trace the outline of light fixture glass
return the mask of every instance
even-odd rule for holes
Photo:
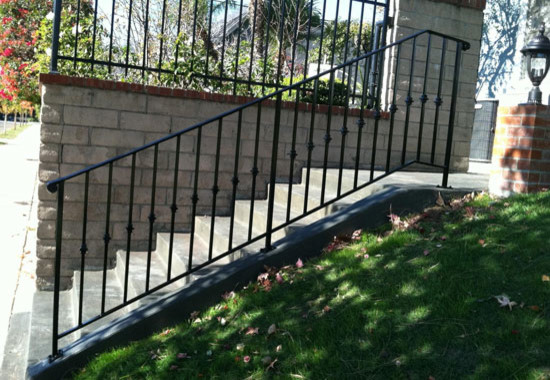
[[[550,65],[550,40],[544,35],[545,31],[545,25],[543,23],[538,35],[531,40],[521,51],[526,58],[527,62],[527,72],[533,86],[532,90],[529,92],[528,103],[538,104],[542,104],[542,93],[539,87],[549,71]]]

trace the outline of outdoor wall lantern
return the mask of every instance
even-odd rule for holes
[[[528,99],[528,103],[535,104],[542,104],[542,93],[539,88],[540,83],[541,84],[549,70],[550,66],[550,39],[544,35],[545,29],[545,24],[543,23],[538,35],[533,38],[520,52],[527,58],[527,70],[530,81],[531,80],[533,87],[529,93]]]

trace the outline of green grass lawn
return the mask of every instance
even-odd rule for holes
[[[29,126],[30,126],[30,123],[24,124],[18,124],[17,128],[14,130],[11,124],[11,121],[9,121],[10,125],[7,129],[5,134],[4,132],[3,134],[3,124],[2,126],[3,121],[0,121],[0,138],[5,139],[12,139],[16,138],[19,134]]]
[[[78,379],[239,379],[250,378],[313,379],[347,379],[364,378],[387,379],[550,379],[550,280],[550,219],[550,192],[495,201],[486,196],[480,196],[465,204],[457,200],[450,206],[432,208],[420,215],[401,220],[394,219],[394,225],[359,235],[359,240],[345,239],[336,242],[345,247],[332,248],[317,259],[306,262],[303,267],[271,268],[255,283],[238,292],[225,295],[217,306],[199,312],[180,324],[143,340],[98,356],[86,367],[75,374]],[[507,295],[512,305],[502,307],[496,296]]]

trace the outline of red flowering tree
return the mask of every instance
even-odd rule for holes
[[[21,112],[23,108],[28,108],[28,104],[39,103],[37,72],[37,65],[35,61],[35,46],[37,42],[37,31],[40,25],[40,21],[44,18],[51,3],[43,0],[0,0],[0,106],[3,113]]]

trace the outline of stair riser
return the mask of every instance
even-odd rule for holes
[[[331,171],[327,172],[325,184],[325,189],[328,194],[336,194],[338,187],[338,173]],[[314,186],[320,188],[322,187],[323,175],[322,170],[316,170],[310,172],[310,186]],[[354,184],[354,177],[347,175],[342,175],[342,179],[341,190],[342,193],[352,189]]]
[[[196,219],[196,236],[203,241],[206,248],[206,253],[208,253],[208,249],[210,238],[211,219],[208,217],[201,217]],[[212,258],[227,251],[229,244],[229,231],[221,233],[215,229],[213,240]],[[224,258],[219,261],[221,263],[227,263],[235,260],[235,259],[240,257],[239,253],[235,252],[235,253]],[[240,244],[244,241],[242,237],[233,240],[233,246]]]
[[[157,236],[157,245],[156,250],[154,254],[167,266],[169,259],[170,245],[169,240]],[[187,269],[188,259],[187,255],[180,255],[173,247],[172,260],[172,273],[177,273],[175,274],[184,273]],[[187,251],[189,250],[189,247],[186,247]]]

